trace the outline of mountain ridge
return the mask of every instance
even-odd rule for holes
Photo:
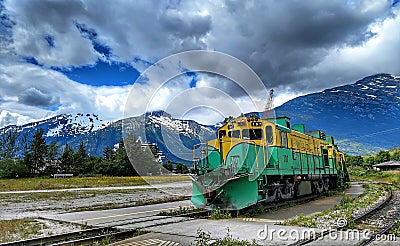
[[[367,154],[383,149],[387,149],[400,146],[400,128],[396,128],[396,122],[400,122],[400,112],[399,108],[400,102],[400,77],[387,74],[375,74],[364,78],[351,84],[326,89],[320,92],[313,93],[295,98],[276,108],[275,112],[276,116],[289,116],[292,120],[292,124],[300,123],[304,124],[308,130],[320,129],[335,137],[340,148],[350,154]],[[0,129],[0,135],[10,130],[18,131],[22,138],[23,134],[32,135],[33,131],[40,128],[44,129],[47,142],[55,141],[61,146],[69,145],[76,149],[83,141],[89,154],[99,156],[103,155],[103,150],[107,147],[112,147],[122,139],[122,127],[124,119],[106,123],[95,114],[80,114],[73,115],[67,114],[58,115],[41,121],[33,122],[20,126],[11,125]],[[214,137],[217,125],[203,125],[191,120],[176,119],[166,112],[162,111],[153,111],[140,116],[128,118],[133,126],[132,132],[139,135],[144,133],[147,135],[139,137],[158,144],[160,149],[173,161],[186,162],[169,151],[162,138],[163,133],[169,141],[178,141],[177,136],[187,149],[191,149],[193,145]],[[146,127],[144,131],[140,126],[144,116]],[[190,157],[186,152],[184,160]],[[17,143],[21,144],[21,138]],[[177,151],[184,151],[182,148]]]

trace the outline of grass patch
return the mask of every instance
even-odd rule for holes
[[[0,220],[0,243],[22,240],[34,237],[45,227],[45,225],[33,219],[27,218],[26,219],[4,220]]]
[[[311,216],[306,216],[302,214],[291,220],[287,220],[281,224],[289,226],[297,226],[319,228],[324,228],[328,227],[335,226],[337,221],[343,218],[349,221],[353,219],[353,214],[356,210],[360,210],[364,208],[369,206],[375,202],[381,197],[386,195],[388,191],[388,186],[381,184],[366,184],[365,187],[364,193],[359,196],[352,201],[349,196],[345,195],[340,202],[340,204],[335,205],[333,208],[326,210],[318,214]],[[355,225],[348,225],[349,228]],[[325,225],[322,223],[328,223]]]
[[[81,188],[102,187],[147,185],[147,182],[141,177],[111,177],[103,176],[101,177],[87,177],[65,178],[58,179],[52,178],[32,178],[10,179],[0,179],[0,191],[34,190],[53,189]],[[145,179],[150,181],[152,184],[157,183],[166,183],[173,182],[190,181],[188,176],[172,175],[170,176],[146,176]]]
[[[228,211],[221,211],[220,209],[216,209],[212,211],[210,215],[209,219],[213,220],[224,219],[228,219],[232,218],[232,216],[230,212]]]
[[[372,169],[370,170],[365,169],[361,167],[355,166],[348,167],[349,176],[352,181],[360,181],[371,180],[379,182],[388,182],[393,183],[397,185],[400,185],[400,171],[396,170],[386,171],[377,171]]]
[[[166,211],[162,211],[157,215],[166,216],[174,216],[183,215],[195,212],[201,211],[201,209],[196,209],[195,207],[191,206],[187,207],[189,206],[182,207],[184,206],[179,206],[179,208],[177,209]]]
[[[252,241],[254,242],[250,242],[243,240],[235,239],[231,236],[229,227],[227,229],[226,237],[215,240],[215,241],[211,239],[211,235],[209,232],[205,232],[200,229],[197,230],[195,241],[195,246],[203,246],[207,245],[220,246],[256,246],[260,244],[256,244],[255,240]]]
[[[390,229],[389,234],[393,234],[397,237],[400,237],[400,221],[396,221],[398,222]]]

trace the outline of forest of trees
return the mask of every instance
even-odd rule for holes
[[[161,165],[157,163],[154,157],[158,150],[156,146],[143,148],[141,142],[132,135],[128,136],[125,143],[129,143],[129,151],[127,151],[122,139],[118,144],[118,148],[108,147],[105,149],[102,157],[91,156],[87,153],[83,141],[76,151],[67,144],[61,148],[56,142],[46,143],[43,129],[40,129],[33,134],[32,139],[28,141],[25,135],[22,139],[23,143],[23,155],[17,156],[17,133],[11,131],[3,135],[0,139],[0,178],[32,177],[45,176],[50,176],[54,174],[63,173],[73,174],[75,176],[91,176],[96,175],[119,176],[132,176],[140,174],[159,174],[161,171]],[[135,167],[134,169],[128,157],[127,153],[131,154]]]
[[[393,160],[396,161],[400,161],[400,149],[395,149],[391,151],[380,150],[377,154],[364,157],[362,156],[354,156],[346,155],[346,162],[348,166],[358,166],[363,167],[367,169],[372,167],[372,165],[381,163]]]
[[[163,173],[160,163],[156,162],[155,156],[159,149],[155,146],[143,148],[141,141],[131,135],[126,138],[125,142],[121,140],[118,144],[118,148],[110,147],[104,148],[103,157],[91,156],[87,153],[83,141],[76,150],[67,144],[61,148],[56,142],[46,143],[43,129],[38,129],[29,141],[25,134],[19,141],[22,141],[23,154],[17,154],[19,145],[17,144],[18,136],[14,130],[1,135],[0,140],[0,178],[32,177],[45,176],[50,176],[54,174],[63,173],[73,174],[75,176],[92,176],[96,175],[119,176],[130,176],[152,174],[154,175]],[[346,155],[346,162],[348,166],[358,166],[368,169],[372,168],[372,165],[392,160],[400,161],[400,149],[395,149],[390,151],[383,150],[374,155],[366,156],[354,156]],[[173,163],[168,160],[162,165],[165,169],[178,173],[188,173],[189,171],[187,166],[181,163]],[[128,152],[125,143],[129,147]],[[128,154],[131,155],[129,160]],[[133,162],[131,165],[130,158]]]

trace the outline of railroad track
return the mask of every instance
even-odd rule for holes
[[[109,238],[120,239],[124,239],[133,236],[136,231],[132,230],[121,231],[111,228],[105,227],[100,228],[95,228],[68,233],[55,235],[39,238],[35,238],[31,239],[12,242],[1,244],[7,246],[22,245],[26,246],[49,245],[92,245],[96,243]]]
[[[293,246],[305,245],[311,243],[333,232],[342,230],[349,224],[359,224],[364,223],[369,220],[370,222],[374,221],[378,221],[382,226],[375,226],[375,231],[373,231],[372,235],[369,239],[362,242],[358,245],[367,245],[373,242],[377,238],[385,233],[389,230],[396,224],[397,220],[393,221],[393,217],[396,211],[398,217],[400,214],[400,187],[395,187],[398,189],[393,193],[390,189],[388,195],[385,200],[377,205],[371,209],[357,216],[342,226],[338,226],[330,230],[325,230],[321,233],[317,233],[314,237],[309,238],[300,240],[290,245]],[[381,219],[384,218],[384,221]]]
[[[115,221],[111,224],[109,222],[107,226],[102,226],[102,224],[98,224],[99,227],[68,233],[49,236],[18,241],[0,244],[6,246],[14,246],[18,245],[29,246],[39,246],[50,245],[54,246],[67,245],[92,245],[98,242],[100,243],[111,239],[115,241],[124,239],[135,236],[138,231],[156,226],[182,222],[184,221],[193,220],[194,218],[188,216],[204,216],[207,211],[200,211],[198,212],[194,212],[180,216],[181,215],[173,216],[167,216],[153,215],[138,217],[133,220],[132,218]]]
[[[369,239],[365,240],[358,245],[363,246],[368,245],[379,239],[384,235],[400,220],[400,187],[395,187],[398,189],[392,193],[392,198],[385,207],[368,217],[361,219],[359,225],[363,225],[358,229],[368,229],[372,231],[372,235]]]

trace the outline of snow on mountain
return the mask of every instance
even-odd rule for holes
[[[106,126],[110,123],[106,122],[103,122],[97,115],[93,114],[78,114],[74,116],[70,114],[63,114],[48,119],[30,123],[20,126],[11,125],[0,129],[2,132],[6,132],[10,130],[14,130],[20,133],[30,133],[39,129],[43,129],[45,137],[51,138],[64,137],[73,137],[88,134],[101,128]]]
[[[8,132],[12,130],[17,132],[19,136],[17,141],[20,150],[17,154],[22,155],[23,144],[21,139],[26,135],[29,142],[36,130],[43,129],[47,142],[56,141],[61,148],[61,152],[66,143],[76,149],[82,141],[90,155],[101,156],[106,147],[112,147],[117,143],[122,140],[122,120],[114,122],[103,122],[97,115],[91,114],[78,114],[76,115],[59,115],[48,119],[19,126],[8,126],[0,129],[0,135]],[[214,126],[205,126],[193,121],[176,119],[167,113],[162,111],[157,111],[141,116],[129,118],[125,122],[129,122],[130,131],[148,143],[156,143],[161,150],[168,155],[171,160],[185,162],[185,160],[181,160],[168,151],[163,135],[169,139],[173,138],[178,138],[181,143],[191,149],[192,145],[196,144],[202,141],[206,141],[216,134]],[[144,124],[141,119],[146,116]],[[145,132],[145,136],[141,135]]]
[[[348,153],[355,154],[366,154],[383,148],[386,149],[400,146],[400,77],[393,76],[388,74],[377,74],[360,80],[355,83],[328,89],[323,91],[295,98],[275,109],[276,116],[289,116],[292,120],[292,124],[304,123],[308,130],[319,129],[323,130],[329,135],[334,136],[341,149]],[[60,115],[48,119],[19,126],[8,126],[0,129],[0,135],[11,130],[17,131],[20,136],[18,144],[22,146],[21,139],[23,135],[32,136],[35,131],[42,128],[46,137],[47,142],[56,141],[61,146],[68,144],[76,149],[82,141],[91,155],[101,156],[107,146],[112,147],[122,139],[122,120],[114,122],[105,122],[96,115],[92,114],[79,114],[75,115]],[[163,152],[173,161],[188,163],[173,154],[166,145],[172,142],[181,143],[185,146],[177,149],[186,156],[190,156],[189,151],[193,145],[215,137],[215,132],[219,125],[209,126],[203,125],[191,120],[176,119],[164,111],[148,112],[141,116],[129,118],[124,121],[124,127],[150,143],[156,143]]]
[[[377,74],[362,79],[352,84],[337,87],[296,98],[275,109],[276,115],[280,116],[285,115],[292,118],[292,123],[304,123],[308,129],[321,129],[326,131],[330,135],[334,136],[344,151],[353,154],[365,154],[373,152],[383,148],[386,149],[400,146],[400,130],[398,122],[400,122],[400,78],[389,74]]]
[[[177,134],[181,134],[190,137],[194,136],[214,134],[216,129],[210,126],[205,126],[191,120],[183,120],[174,118],[170,115],[162,111],[152,112],[147,114],[146,121],[146,125],[150,125],[159,128],[166,128],[172,132]]]

